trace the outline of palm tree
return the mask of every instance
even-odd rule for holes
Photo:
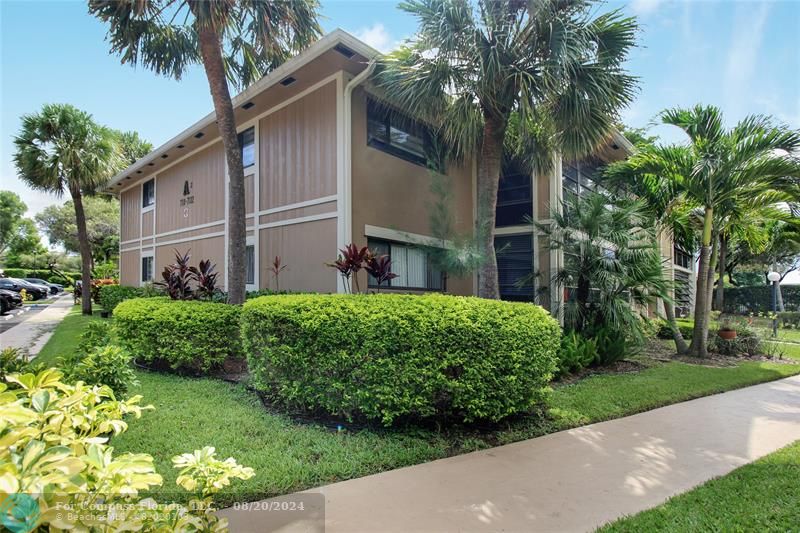
[[[74,205],[82,268],[82,312],[91,316],[91,282],[92,252],[88,236],[83,201],[84,194],[93,194],[95,190],[105,184],[119,167],[119,155],[117,150],[115,133],[94,123],[90,115],[70,105],[48,104],[38,113],[23,116],[20,133],[14,138],[15,149],[14,161],[19,177],[34,189],[61,196],[68,190]]]
[[[607,188],[613,190],[620,196],[631,195],[641,200],[651,224],[659,233],[670,237],[674,244],[685,250],[695,250],[697,246],[695,206],[685,201],[675,188],[675,181],[664,178],[673,174],[691,171],[685,164],[689,159],[685,147],[667,146],[659,146],[651,142],[637,143],[637,152],[630,158],[610,164],[605,169],[603,175],[603,185]],[[674,302],[671,297],[666,297],[662,300],[667,321],[672,333],[677,353],[682,354],[688,352],[689,347],[682,335],[676,321]]]
[[[714,277],[719,254],[719,235],[730,228],[730,224],[741,217],[737,214],[767,208],[796,197],[800,172],[800,161],[793,155],[800,147],[800,133],[776,124],[768,117],[758,116],[747,117],[730,130],[724,129],[721,111],[716,107],[698,105],[690,109],[674,108],[661,113],[661,122],[681,128],[688,136],[689,144],[681,146],[659,146],[643,150],[631,157],[627,163],[631,179],[661,193],[660,205],[678,205],[697,207],[701,214],[700,249],[696,287],[693,338],[687,353],[697,356],[706,356],[709,320]]]
[[[667,296],[668,285],[664,278],[661,258],[655,233],[644,200],[613,199],[604,194],[594,193],[584,197],[574,197],[565,202],[561,211],[555,210],[552,214],[552,224],[536,224],[548,236],[551,250],[563,250],[565,256],[564,267],[553,274],[553,285],[569,288],[569,298],[563,303],[566,328],[586,336],[594,335],[602,328],[607,327],[641,337],[641,320],[635,308],[645,306]]]
[[[268,1],[198,0],[89,0],[89,12],[110,25],[108,35],[112,52],[121,54],[123,64],[140,65],[179,80],[191,65],[202,63],[208,81],[227,164],[229,181],[228,302],[239,305],[244,302],[246,269],[245,258],[246,238],[244,173],[228,81],[239,87],[246,87],[285,61],[291,54],[300,50],[317,38],[321,30],[316,20],[317,0]]]
[[[419,19],[419,31],[408,43],[380,62],[373,81],[384,90],[388,101],[409,110],[431,123],[441,125],[440,134],[454,158],[477,154],[477,211],[476,234],[483,262],[479,270],[479,296],[499,299],[494,239],[495,212],[503,149],[512,113],[519,115],[513,125],[524,145],[534,145],[532,160],[549,167],[553,161],[552,147],[567,157],[583,156],[607,136],[615,120],[617,109],[631,101],[636,80],[623,69],[623,63],[634,44],[637,27],[635,19],[623,17],[618,10],[592,17],[593,0],[544,0],[533,2],[478,0],[477,6],[468,0],[408,0],[399,7]]]

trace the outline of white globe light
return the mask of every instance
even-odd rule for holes
[[[768,273],[767,277],[770,282],[776,282],[780,280],[780,274],[777,272],[772,271]]]

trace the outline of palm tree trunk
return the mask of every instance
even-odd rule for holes
[[[714,309],[721,312],[724,311],[724,278],[726,270],[727,252],[727,238],[721,235],[719,242],[718,280],[715,297]]]
[[[92,258],[86,223],[86,218],[84,208],[82,202],[82,195],[80,189],[76,187],[70,187],[70,192],[73,202],[75,212],[80,254],[81,256],[81,277],[82,287],[81,298],[82,314],[87,315],[92,315],[91,284],[91,280]]]
[[[707,328],[703,329],[707,322],[707,302],[709,295],[707,290],[708,274],[710,263],[713,220],[713,208],[706,207],[705,212],[702,242],[698,264],[698,272],[696,286],[693,335],[688,353],[693,356],[702,357],[707,357]]]
[[[228,303],[241,304],[245,301],[246,279],[246,266],[245,261],[246,245],[245,198],[245,187],[243,166],[234,113],[223,63],[220,37],[212,27],[199,27],[198,32],[201,54],[215,110],[219,130],[225,152],[229,182],[228,189],[229,201],[228,218],[228,256],[227,279]]]
[[[683,337],[677,324],[675,314],[673,302],[669,301],[663,301],[667,321],[671,330],[676,347],[676,354],[681,355],[687,353],[689,349],[689,347]]]
[[[711,254],[708,271],[706,288],[707,292],[706,297],[706,309],[704,327],[706,342],[707,342],[709,328],[712,309],[712,303],[714,292],[714,287],[713,282],[717,267],[719,254],[719,233],[715,230],[712,234],[712,245]]]
[[[500,176],[503,142],[507,122],[494,117],[485,117],[482,145],[478,163],[477,184],[477,205],[476,236],[483,256],[479,272],[478,296],[493,299],[500,299],[496,257],[494,243],[494,236],[497,195]]]

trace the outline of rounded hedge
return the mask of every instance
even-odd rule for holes
[[[138,298],[126,300],[117,305],[113,314],[116,333],[121,345],[130,351],[137,359],[148,363],[165,364],[176,370],[207,371],[222,364],[229,357],[236,358],[242,356],[239,329],[240,307],[226,304],[200,301],[182,301],[159,297],[155,298]]]
[[[105,311],[113,312],[120,303],[127,300],[143,296],[143,290],[138,287],[127,286],[115,284],[116,285],[103,285],[98,288],[98,301]]]
[[[245,302],[242,314],[242,339],[253,386],[289,406],[324,411],[335,416],[373,418],[388,426],[399,417],[457,417],[463,421],[496,420],[529,409],[540,400],[556,368],[560,337],[559,324],[543,309],[536,305],[434,294],[428,295],[373,294],[369,295],[284,295],[263,297]]]

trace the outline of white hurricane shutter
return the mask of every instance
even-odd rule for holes
[[[422,288],[426,288],[427,272],[427,264],[426,253],[422,250],[418,248],[407,248],[407,267],[408,287]]]
[[[391,281],[392,286],[403,287],[408,287],[407,251],[407,247],[399,245],[391,245],[391,271],[398,276]]]

